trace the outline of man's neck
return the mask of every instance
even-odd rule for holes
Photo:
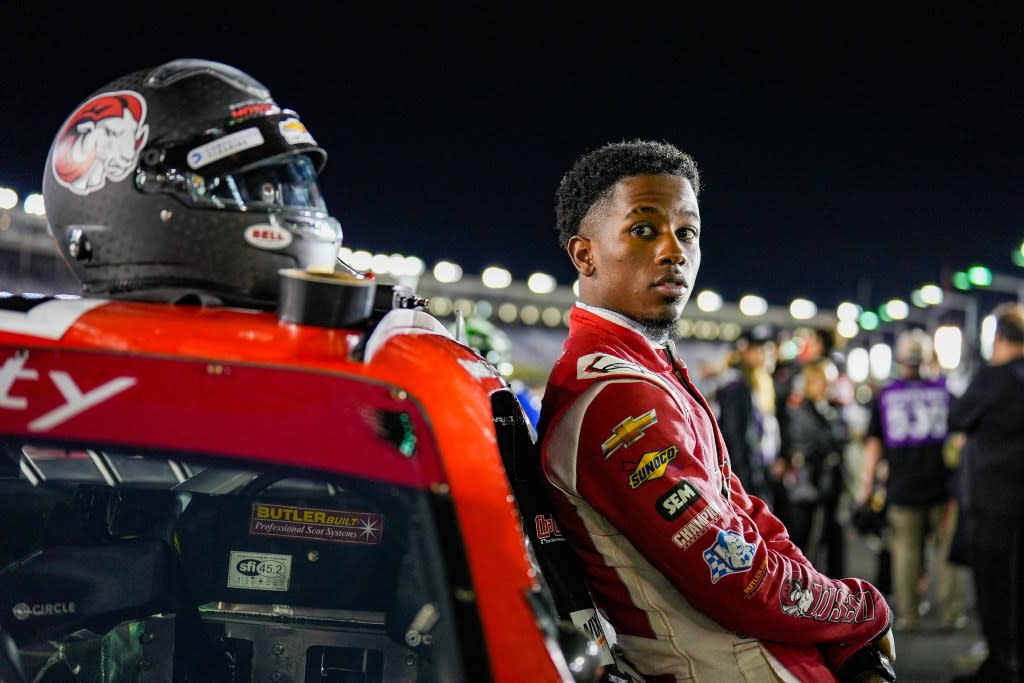
[[[673,338],[673,333],[676,328],[675,323],[660,323],[649,321],[639,321],[619,312],[605,308],[588,304],[578,300],[576,304],[585,309],[620,321],[625,325],[642,335],[655,346],[662,347],[668,344]]]

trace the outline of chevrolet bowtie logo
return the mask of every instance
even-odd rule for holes
[[[602,443],[602,453],[606,459],[619,448],[630,445],[644,436],[645,430],[657,422],[655,408],[637,417],[628,417],[614,427],[612,436]]]

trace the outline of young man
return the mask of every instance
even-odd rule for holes
[[[882,594],[862,579],[833,579],[819,573],[789,539],[784,527],[759,498],[749,496],[730,468],[729,457],[708,403],[694,386],[672,343],[677,323],[692,290],[700,263],[699,173],[693,159],[670,144],[646,141],[607,144],[582,156],[562,179],[557,195],[557,224],[562,244],[579,274],[579,302],[571,313],[569,335],[546,386],[539,428],[542,463],[560,527],[581,559],[596,604],[612,626],[621,652],[648,681],[755,682],[808,681],[892,680],[890,614]]]

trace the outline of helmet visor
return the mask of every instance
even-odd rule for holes
[[[241,172],[212,177],[193,175],[191,185],[193,200],[199,203],[212,203],[219,208],[256,209],[295,208],[326,212],[327,208],[318,186],[316,168],[306,154],[294,154],[289,156],[275,158],[247,168]]]

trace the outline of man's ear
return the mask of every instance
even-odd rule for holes
[[[581,276],[588,277],[592,275],[594,271],[593,256],[590,240],[580,235],[574,235],[569,240],[566,247],[567,252],[575,268]]]

